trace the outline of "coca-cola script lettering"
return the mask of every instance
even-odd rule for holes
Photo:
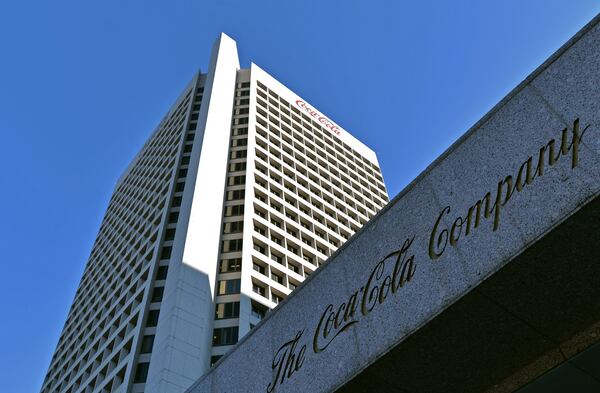
[[[303,101],[301,100],[296,100],[296,105],[303,110],[308,114],[315,119],[322,125],[330,131],[337,135],[341,135],[341,131],[339,127],[334,123],[326,117],[317,111],[312,108]]]

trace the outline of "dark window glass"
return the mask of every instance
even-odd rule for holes
[[[240,139],[232,139],[231,142],[231,147],[233,147],[246,146],[248,141],[247,142],[247,138],[242,138]],[[242,122],[242,120],[246,120],[246,124],[248,120],[246,117],[246,119],[238,119],[239,123],[237,124],[245,124],[245,123]]]
[[[246,127],[242,127],[244,128],[239,128],[233,129],[232,134],[234,136],[243,135],[247,135],[248,133],[248,128]]]
[[[263,287],[255,283],[253,283],[253,290],[256,294],[257,293],[262,296],[266,297],[266,289]]]
[[[243,215],[244,211],[244,205],[235,205],[233,206],[227,206],[225,210],[225,216],[227,217],[234,216]]]
[[[230,252],[241,251],[243,246],[243,242],[242,239],[235,239],[231,240],[226,240],[222,242],[222,247],[221,252]]]
[[[176,223],[178,219],[179,213],[177,212],[171,212],[169,216],[169,223]]]
[[[185,185],[185,183],[184,182],[180,182],[176,184],[175,190],[176,192],[180,192],[184,191]]]
[[[172,247],[170,246],[165,246],[167,247],[163,247],[161,254],[161,259],[166,259],[170,258],[172,250]]]
[[[151,301],[154,302],[161,302],[163,297],[164,289],[164,287],[155,287],[153,291]]]
[[[218,295],[223,295],[236,294],[240,293],[240,279],[235,279],[231,280],[220,280],[218,283]]]
[[[134,379],[134,383],[145,383],[146,381],[149,367],[149,363],[147,362],[143,362],[145,363],[139,363],[137,366]]]
[[[239,200],[244,199],[245,195],[245,190],[241,189],[243,190],[238,190],[228,191],[226,196],[226,200],[228,201],[235,200]]]
[[[173,198],[172,207],[178,207],[180,206],[182,201],[182,197],[181,196],[177,196]]]
[[[157,273],[156,280],[162,280],[166,279],[168,271],[168,266],[160,266],[158,269]]]
[[[239,150],[235,151],[232,151],[230,154],[230,158],[233,159],[239,158],[243,158],[247,157],[247,151],[245,150]]]
[[[252,300],[252,304],[251,315],[257,318],[258,319],[263,319],[268,311],[267,307],[257,302],[253,301]]]
[[[216,305],[215,314],[215,318],[218,319],[236,318],[239,317],[239,308],[240,302],[231,302],[229,303],[220,303]]]
[[[231,222],[225,223],[223,225],[223,234],[239,233],[243,231],[243,221],[239,221],[235,222]]]
[[[246,163],[244,162],[240,162],[242,163],[236,163],[230,164],[229,169],[230,172],[241,171],[245,170],[246,168]]]
[[[175,236],[176,230],[175,228],[170,228],[166,230],[165,239],[167,241],[173,240]]]
[[[238,342],[238,327],[236,326],[234,327],[230,327],[220,328],[214,329],[213,336],[213,346],[232,345]]]
[[[145,353],[151,353],[152,351],[154,339],[155,335],[148,335],[143,337],[141,345],[141,349],[140,353],[144,354]]]
[[[214,355],[216,356],[211,356],[211,366],[212,366],[223,356],[221,355]]]
[[[153,310],[149,311],[147,320],[146,327],[153,327],[157,326],[159,315],[159,310]]]
[[[228,179],[228,185],[230,186],[237,185],[241,185],[245,184],[245,176],[243,175],[241,176],[229,176]]]
[[[241,271],[241,258],[234,258],[232,259],[224,259],[220,261],[219,270],[220,273],[234,272],[238,272]]]

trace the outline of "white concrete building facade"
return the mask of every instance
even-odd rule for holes
[[[184,392],[258,322],[389,201],[375,153],[327,117],[254,64],[241,70],[235,42],[224,34],[215,42],[207,74],[197,73],[116,185],[41,391],[70,393],[81,392]]]

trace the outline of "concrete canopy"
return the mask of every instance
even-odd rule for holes
[[[580,391],[598,391],[600,371],[581,356],[595,350],[600,337],[600,89],[600,17],[595,18],[457,141],[319,269],[212,369],[187,391],[192,392],[510,392],[519,389],[547,371],[561,364],[579,372]]]

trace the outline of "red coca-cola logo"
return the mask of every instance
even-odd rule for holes
[[[334,123],[326,117],[317,111],[312,108],[303,101],[301,100],[296,100],[296,105],[303,110],[308,114],[315,119],[326,128],[338,136],[341,135],[341,131],[339,127]]]

